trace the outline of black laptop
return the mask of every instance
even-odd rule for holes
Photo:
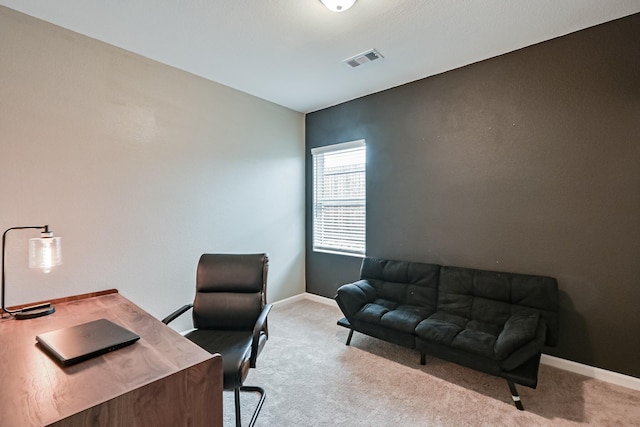
[[[36,340],[42,348],[63,366],[68,366],[132,344],[141,338],[136,334],[106,319],[97,320],[37,335]]]

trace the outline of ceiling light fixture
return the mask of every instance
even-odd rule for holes
[[[320,0],[328,9],[334,12],[342,12],[347,10],[352,7],[356,0]]]

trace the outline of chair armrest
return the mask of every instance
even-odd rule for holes
[[[272,304],[266,304],[255,323],[253,330],[252,346],[251,350],[250,363],[251,368],[255,368],[258,355],[260,339],[261,332],[264,331],[268,339],[267,322],[267,317],[272,307]]]
[[[366,280],[360,280],[353,283],[343,285],[338,288],[335,300],[345,316],[349,320],[364,306],[368,303],[375,301],[377,297],[377,290]]]
[[[177,310],[166,317],[162,320],[162,323],[167,324],[174,320],[181,315],[193,307],[193,304],[188,304],[181,307]]]

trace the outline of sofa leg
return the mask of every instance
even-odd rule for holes
[[[349,345],[350,345],[351,340],[353,335],[354,330],[352,329],[351,328],[346,342],[347,347]]]
[[[426,363],[426,354],[423,352],[421,352],[420,363],[421,365],[425,365]]]
[[[511,392],[512,398],[517,409],[522,411],[524,408],[521,402],[520,397],[518,393],[515,385],[512,381],[508,380],[507,381]]]

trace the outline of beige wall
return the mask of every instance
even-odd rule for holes
[[[273,301],[304,292],[304,115],[10,10],[0,6],[0,228],[47,223],[63,240],[64,264],[48,275],[27,269],[27,238],[37,236],[37,230],[9,233],[7,259],[7,303],[14,304],[116,287],[128,298],[159,317],[193,298],[195,266],[202,252],[266,252],[270,253],[269,300]]]

